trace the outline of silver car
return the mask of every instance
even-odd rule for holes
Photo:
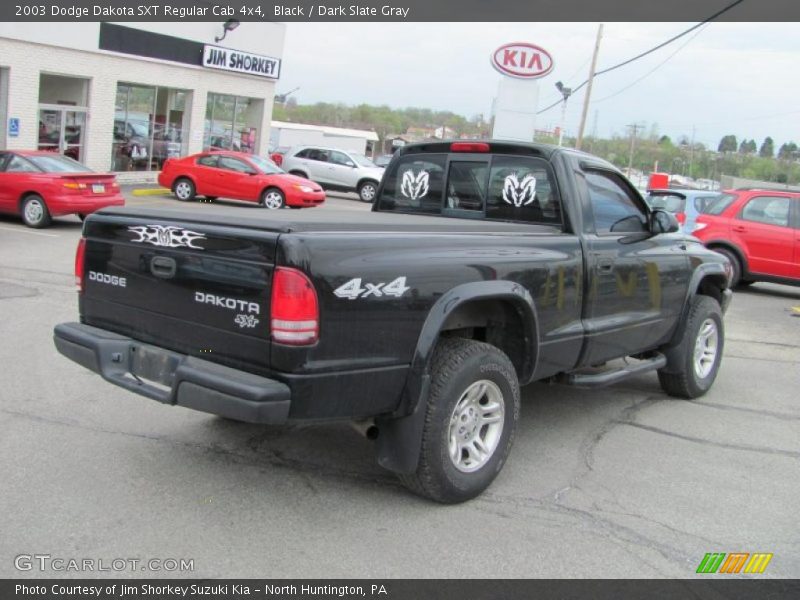
[[[364,155],[338,149],[316,146],[297,146],[290,149],[283,157],[282,168],[289,173],[315,181],[326,189],[344,191],[355,191],[363,202],[373,202],[377,194],[377,189],[384,172],[383,168],[378,167]]]

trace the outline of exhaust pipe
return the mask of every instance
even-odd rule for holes
[[[369,440],[375,441],[379,435],[379,430],[373,419],[368,419],[366,420],[360,420],[351,422],[352,427],[359,433]]]

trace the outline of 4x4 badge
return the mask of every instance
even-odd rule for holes
[[[203,250],[203,248],[192,243],[198,240],[206,239],[205,234],[199,233],[173,226],[149,225],[144,226],[132,226],[128,227],[129,231],[139,236],[137,239],[131,239],[132,242],[146,243],[158,246],[173,247],[186,247]]]

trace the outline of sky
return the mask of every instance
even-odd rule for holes
[[[385,104],[394,108],[415,107],[448,110],[469,117],[482,113],[488,118],[501,76],[490,66],[490,54],[502,43],[524,41],[546,48],[554,58],[555,70],[540,80],[539,109],[560,99],[555,81],[574,87],[587,79],[598,23],[286,23],[286,40],[278,94],[300,87],[293,95],[302,104],[318,102]],[[768,135],[779,145],[790,140],[800,143],[800,23],[710,23],[643,59],[595,79],[586,129],[602,137],[627,134],[627,124],[643,124],[648,135],[654,129],[677,140],[684,135],[715,149],[721,137],[730,134],[760,142]],[[695,23],[605,23],[598,60],[598,70],[617,64],[650,48],[691,27]],[[565,127],[568,136],[577,132],[586,87],[568,100]],[[559,124],[561,113],[559,106],[538,116],[536,129],[551,129]]]

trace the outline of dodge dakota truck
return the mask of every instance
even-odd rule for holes
[[[520,387],[538,380],[588,387],[609,385],[653,370],[667,395],[691,399],[708,392],[718,374],[724,341],[723,314],[731,299],[729,261],[678,230],[674,215],[649,208],[637,191],[613,165],[593,156],[566,148],[491,140],[483,142],[441,142],[410,145],[399,150],[387,168],[371,212],[234,210],[228,213],[180,209],[108,208],[86,219],[75,262],[80,320],[55,326],[55,345],[62,354],[120,387],[157,401],[253,423],[350,420],[374,442],[377,460],[417,493],[445,504],[463,501],[480,494],[497,476],[509,454],[520,412]]]

